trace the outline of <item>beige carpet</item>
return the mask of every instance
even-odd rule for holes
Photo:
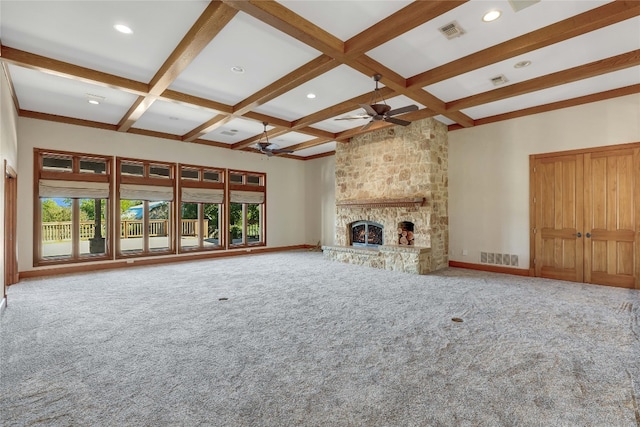
[[[0,424],[7,426],[608,426],[640,426],[640,291],[450,269],[424,277],[331,262],[315,252],[289,252],[90,273],[24,281],[8,289],[8,305],[0,321]]]

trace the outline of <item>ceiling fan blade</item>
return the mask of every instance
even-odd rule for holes
[[[360,129],[361,131],[364,130],[368,129],[373,123],[373,120],[371,120]]]
[[[363,116],[350,116],[338,118],[333,119],[335,120],[349,120],[366,119],[370,117],[366,115],[361,115]]]
[[[371,116],[374,116],[378,114],[370,105],[366,104],[359,104],[360,107],[364,109],[367,114]]]
[[[387,122],[399,125],[406,126],[410,124],[411,124],[411,122],[395,118],[391,117],[386,117],[388,118],[383,119]]]
[[[293,153],[293,150],[281,149],[273,149],[275,150],[271,150],[270,149],[271,153],[277,154],[281,154],[285,153],[288,154]]]
[[[389,116],[392,116],[412,111],[418,110],[418,106],[414,105],[407,105],[409,106],[401,107],[390,111],[385,115]]]

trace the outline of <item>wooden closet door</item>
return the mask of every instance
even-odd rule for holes
[[[585,233],[585,282],[640,289],[640,148],[630,148],[584,154],[585,193],[584,197]]]
[[[583,281],[583,185],[583,155],[566,155],[563,156],[537,159],[535,163],[535,192],[534,203],[536,223],[535,235],[535,276],[572,281]]]

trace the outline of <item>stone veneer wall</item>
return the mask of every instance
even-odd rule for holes
[[[426,201],[422,207],[356,207],[338,206],[336,218],[336,246],[349,246],[348,225],[357,220],[375,221],[384,225],[384,246],[397,245],[397,224],[403,221],[412,221],[415,226],[415,247],[430,248],[429,270],[433,271],[448,266],[448,138],[446,125],[432,118],[415,121],[407,127],[394,126],[353,138],[349,143],[338,143],[336,150],[336,202],[347,201],[380,200],[424,197]]]

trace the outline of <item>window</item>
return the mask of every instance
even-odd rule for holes
[[[230,171],[229,198],[229,247],[239,247],[257,245],[265,245],[264,230],[264,218],[266,194],[266,175],[261,173],[236,171]]]
[[[266,177],[264,173],[136,159],[34,149],[35,202],[34,207],[34,266],[94,260],[102,260],[214,250],[222,250],[265,245]]]
[[[174,209],[175,165],[166,163],[116,158],[118,174],[118,193],[119,211],[117,220],[119,232],[117,256],[148,255],[170,253],[174,251],[173,213]]]
[[[37,185],[37,199],[34,226],[34,265],[82,261],[108,258],[111,246],[109,235],[109,205],[111,182],[111,158],[83,154],[52,152],[36,149],[34,153],[36,164],[34,172]]]
[[[224,197],[224,171],[201,167],[180,165],[180,231],[180,252],[189,251],[224,248],[224,236],[221,231]]]

